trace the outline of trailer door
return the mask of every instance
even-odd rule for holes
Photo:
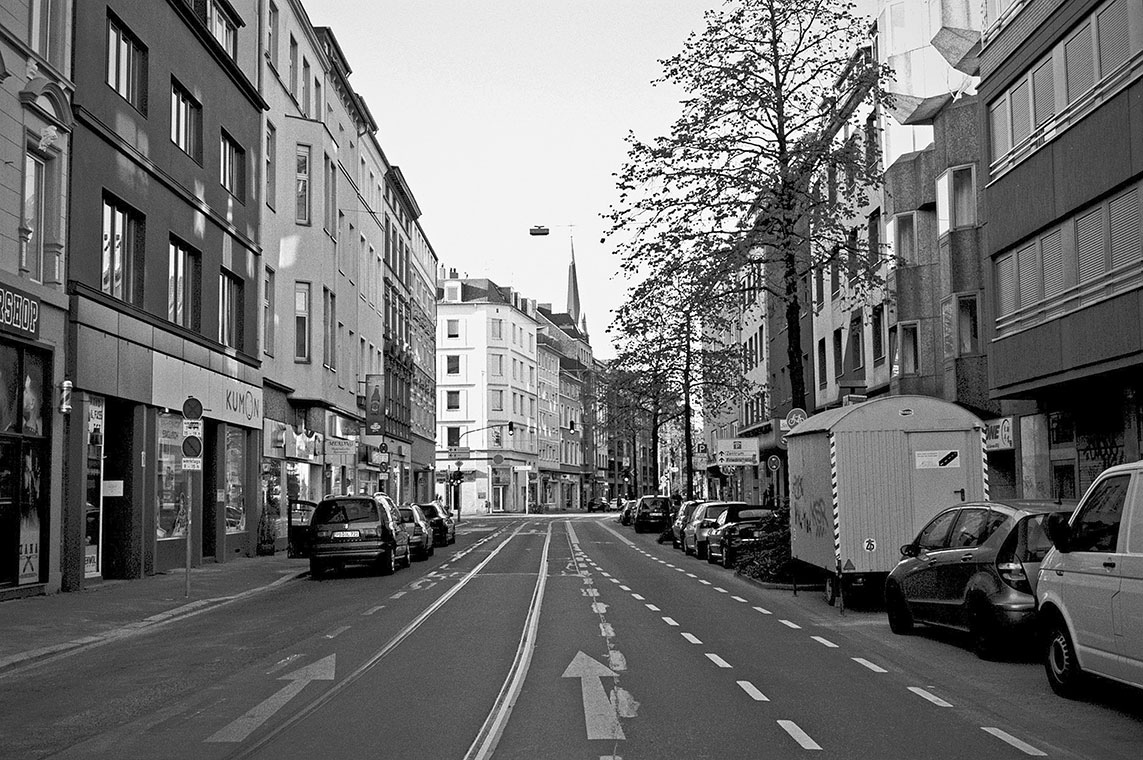
[[[979,497],[972,483],[974,478],[979,479],[980,462],[968,459],[973,456],[980,460],[979,444],[973,449],[969,444],[970,435],[963,431],[944,431],[940,432],[912,432],[907,434],[912,461],[911,472],[913,522],[914,535],[941,509]]]

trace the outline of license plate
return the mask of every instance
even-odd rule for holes
[[[344,530],[340,531],[335,531],[332,536],[334,538],[357,538],[360,536],[360,532],[355,530]]]

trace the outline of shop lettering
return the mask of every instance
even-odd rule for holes
[[[40,302],[24,293],[0,286],[0,329],[26,336],[38,337]]]
[[[227,390],[225,396],[226,411],[237,415],[244,416],[248,421],[256,417],[261,417],[260,400],[250,391]]]

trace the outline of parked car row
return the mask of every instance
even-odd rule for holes
[[[412,504],[399,507],[385,494],[379,493],[372,496],[358,495],[327,496],[316,505],[309,526],[307,551],[312,577],[319,578],[327,572],[353,564],[369,565],[384,574],[391,574],[401,567],[408,567],[414,559],[423,560],[433,555],[435,547],[455,543],[455,527],[448,511],[434,503],[420,505]]]
[[[910,544],[901,547],[902,560],[885,581],[886,608],[890,627],[897,634],[909,633],[917,622],[966,630],[977,653],[987,657],[1006,641],[1040,648],[1049,685],[1059,696],[1076,697],[1092,674],[1143,689],[1143,461],[1139,462],[1112,467],[1098,476],[1077,505],[1055,502],[1013,501],[958,504],[937,514]]]
[[[669,498],[664,496],[643,496],[632,504],[629,516],[626,512],[621,515],[621,524],[632,524],[637,532],[657,528],[663,531],[670,530],[673,545],[686,553],[727,568],[733,567],[742,551],[758,544],[762,539],[761,521],[772,513],[771,509],[736,501],[688,500],[673,508]]]

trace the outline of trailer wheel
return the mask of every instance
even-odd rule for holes
[[[824,588],[824,599],[828,605],[833,606],[836,604],[840,590],[840,578],[836,575],[831,574],[826,577]]]

